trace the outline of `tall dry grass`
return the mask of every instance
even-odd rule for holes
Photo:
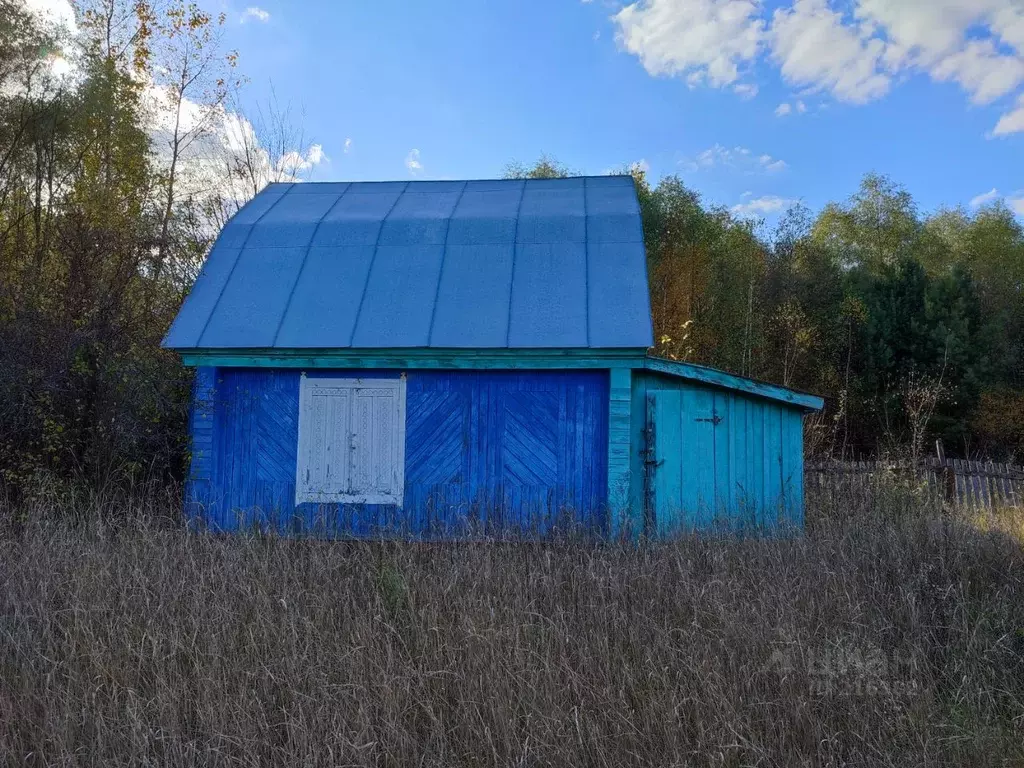
[[[56,522],[43,510],[21,510],[0,541],[0,765],[395,765],[441,766],[820,765],[1024,765],[1024,551],[1013,536],[893,500],[890,505],[844,517],[822,509],[805,537],[771,539],[694,537],[663,545],[330,543],[269,537],[221,537],[189,533],[146,512],[75,523]]]

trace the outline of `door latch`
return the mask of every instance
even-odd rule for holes
[[[709,418],[696,418],[695,421],[698,422],[711,423],[715,426],[717,426],[724,420],[719,415],[715,414]]]

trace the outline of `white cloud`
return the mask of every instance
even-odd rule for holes
[[[888,45],[886,60],[891,68],[926,72],[936,80],[957,82],[975,103],[986,103],[1012,91],[1024,81],[1024,6],[1017,0],[930,0],[926,3],[909,0],[858,0],[857,14],[865,23],[884,32]]]
[[[344,141],[343,152],[346,154],[350,153],[351,149],[352,149],[353,141],[350,137],[346,137]]]
[[[282,148],[276,151],[261,143],[262,132],[242,115],[220,106],[212,109],[187,99],[182,102],[180,131],[194,135],[182,149],[179,159],[178,198],[213,201],[219,198],[225,201],[241,203],[253,195],[253,181],[261,185],[273,181],[300,181],[314,168],[328,159],[320,144],[312,144],[305,148]],[[170,158],[170,142],[173,135],[175,113],[167,91],[151,85],[144,90],[150,133],[157,161],[166,164]],[[236,168],[240,162],[248,171],[244,180],[225,170]]]
[[[944,58],[930,69],[934,78],[941,81],[955,80],[969,94],[974,103],[985,104],[1011,92],[1024,80],[1024,58],[1000,55],[991,40],[976,41],[970,42],[962,49]]]
[[[206,106],[185,97],[181,105],[179,131],[186,138],[180,147],[176,191],[177,200],[191,199],[206,203],[221,203],[229,212],[253,196],[254,188],[273,181],[301,181],[307,171],[328,160],[321,146],[314,144],[305,149],[293,149],[273,135],[274,126],[255,126],[243,115],[223,105]],[[169,162],[176,117],[175,105],[167,90],[148,80],[142,83],[143,111],[156,162],[165,166]],[[75,22],[75,12],[70,0],[24,0],[26,7],[45,21],[66,27],[70,40],[64,56],[54,51],[48,57],[53,73],[75,79],[79,71],[79,60],[74,54],[77,44],[74,39],[79,30]],[[264,22],[270,17],[266,12],[254,7],[246,12]],[[216,215],[207,223],[216,227]],[[235,173],[240,168],[246,169],[244,174]],[[290,143],[290,138],[282,136],[282,140]]]
[[[739,146],[730,150],[719,144],[712,147],[702,151],[692,159],[685,160],[681,164],[689,170],[693,171],[710,168],[719,165],[734,166],[738,158],[749,156],[749,150]]]
[[[730,85],[739,78],[739,69],[756,58],[763,36],[765,22],[757,17],[758,0],[639,0],[620,10],[613,18],[618,28],[618,40],[623,49],[637,56],[650,75],[684,76],[691,86],[706,82],[714,86]]]
[[[746,192],[743,196],[745,201],[736,205],[731,208],[732,213],[738,216],[760,216],[777,213],[793,205],[797,201],[772,195],[753,198]]]
[[[991,14],[991,27],[1005,45],[1012,47],[1019,53],[1024,52],[1024,14],[1020,5],[995,3],[996,7]]]
[[[637,0],[614,16],[622,49],[636,56],[651,75],[681,76],[691,87],[703,83],[716,87],[734,86],[743,71],[749,70],[762,58],[776,65],[784,80],[797,88],[827,93],[839,100],[859,105],[885,96],[896,83],[911,75],[923,75],[936,82],[955,83],[974,104],[986,104],[1024,89],[1024,0],[785,0],[770,7],[761,0]],[[1010,113],[996,135],[1014,132],[1024,117]],[[805,111],[800,103],[790,103],[789,111]],[[746,95],[741,86],[736,93]]]
[[[992,132],[993,136],[1003,136],[1019,132],[1024,132],[1024,93],[1019,98],[1017,102],[1016,108],[1005,114],[1000,118]]]
[[[415,148],[410,150],[405,159],[405,165],[411,175],[419,175],[423,170],[423,166],[420,160],[420,150]]]
[[[866,38],[855,28],[845,24],[842,15],[832,10],[825,0],[795,0],[792,7],[776,9],[773,17],[771,33],[772,56],[785,79],[796,86],[828,91],[841,100],[860,104],[884,95],[890,87],[890,77],[880,70],[886,44],[878,39]]]
[[[784,170],[788,167],[785,161],[777,159],[768,154],[754,155],[749,148],[738,146],[729,148],[716,144],[693,157],[685,160],[680,163],[686,170],[693,172],[719,167],[724,167],[747,172],[761,172],[774,173]]]
[[[971,199],[969,203],[971,208],[977,208],[996,199],[998,196],[998,190],[994,188],[988,192],[980,194]]]
[[[733,87],[734,92],[742,98],[748,100],[757,96],[759,89],[757,85],[749,84],[738,84]]]
[[[1004,198],[1006,205],[1019,216],[1024,216],[1024,190],[1020,190],[1013,194]],[[999,199],[1000,195],[997,189],[993,188],[992,190],[978,195],[972,199],[969,203],[970,208],[975,209],[979,208],[984,205]]]
[[[277,169],[280,173],[293,176],[306,172],[328,159],[320,144],[312,144],[304,153],[294,150],[283,153],[277,161]]]
[[[783,117],[792,114],[794,110],[798,113],[802,114],[807,112],[807,105],[801,100],[797,100],[792,104],[785,102],[779,104],[775,111],[775,115],[778,117]]]
[[[641,159],[630,164],[629,168],[632,173],[637,171],[647,174],[650,170],[650,166],[646,159],[641,158]]]
[[[255,6],[250,6],[245,9],[241,16],[240,23],[245,23],[250,20],[254,20],[263,23],[268,22],[271,17],[270,13],[263,9]]]

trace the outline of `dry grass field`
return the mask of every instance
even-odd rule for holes
[[[530,543],[332,543],[261,536],[222,537],[188,532],[149,509],[80,509],[58,516],[44,504],[5,510],[0,549],[0,765],[425,766],[858,765],[1024,765],[1024,552],[1011,513],[979,522],[919,506],[910,498],[892,497],[863,510],[818,509],[805,537],[761,539],[702,536],[665,544]]]

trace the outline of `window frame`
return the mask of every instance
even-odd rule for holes
[[[307,503],[374,504],[402,506],[404,494],[406,411],[406,377],[404,373],[395,378],[307,376],[304,371],[300,377],[295,499],[296,505]],[[386,493],[371,489],[351,489],[355,478],[356,442],[359,438],[355,430],[355,402],[359,391],[368,389],[387,389],[395,391],[395,426],[391,436],[393,440],[392,454],[395,462],[394,493]],[[336,492],[310,489],[308,482],[301,480],[310,468],[309,447],[313,398],[318,389],[348,389],[347,404],[348,412],[345,422],[348,426],[348,434],[340,443],[345,446],[346,476],[350,490]]]

